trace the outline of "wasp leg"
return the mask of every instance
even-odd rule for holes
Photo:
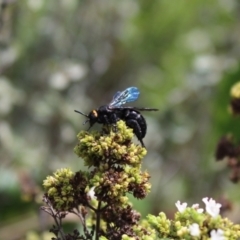
[[[94,124],[95,123],[91,124],[90,124],[89,128],[86,130],[89,131],[91,129]],[[84,122],[84,124],[85,124],[85,123]]]
[[[101,124],[102,123],[108,127],[110,131],[111,126],[112,128],[113,126],[113,132],[117,132],[116,122],[116,118],[115,114],[112,118],[112,115],[110,119],[109,116],[105,114],[106,115],[101,116],[103,117]]]
[[[142,147],[146,148],[143,142],[142,137],[142,133],[141,128],[136,120],[132,119],[128,119],[126,122],[126,125],[131,128],[132,128],[134,133],[140,142],[142,146]]]
[[[120,120],[118,116],[117,118],[117,116],[114,112],[111,116],[111,121],[113,128],[113,132],[117,132],[117,128],[116,123]]]
[[[113,126],[113,132],[116,133],[117,132],[117,128],[116,124],[111,125]]]

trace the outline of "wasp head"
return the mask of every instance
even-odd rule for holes
[[[98,120],[98,114],[97,110],[92,110],[88,115],[88,119],[90,123],[90,127],[94,125]]]
[[[88,115],[76,110],[73,110],[76,112],[88,118],[87,119],[83,124],[86,124],[88,121],[90,124],[90,125],[88,129],[88,130],[97,122],[98,118],[98,114],[97,110],[92,110]]]

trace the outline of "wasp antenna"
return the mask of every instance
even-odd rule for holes
[[[77,110],[73,110],[76,112],[88,118],[88,115],[85,114]]]

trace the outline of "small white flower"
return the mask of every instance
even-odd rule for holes
[[[212,216],[214,218],[218,216],[220,212],[220,209],[222,205],[218,203],[216,203],[216,201],[211,198],[208,201],[208,197],[204,198],[201,200],[205,203],[206,207],[206,212]]]
[[[199,213],[203,213],[204,210],[201,208],[199,208],[199,204],[193,204],[192,207],[194,209]]]
[[[189,229],[191,236],[200,236],[200,232],[199,225],[196,223],[194,223],[190,225],[189,228]]]
[[[226,238],[224,236],[224,231],[220,229],[216,229],[218,230],[213,230],[210,232],[211,238],[209,239],[214,240],[225,240]]]
[[[87,194],[90,198],[91,199],[89,200],[96,199],[94,188],[95,190],[95,188],[96,187],[92,187],[88,192]]]
[[[178,200],[175,204],[177,208],[180,213],[184,212],[187,207],[187,203],[185,203],[185,202],[181,204],[182,203]]]

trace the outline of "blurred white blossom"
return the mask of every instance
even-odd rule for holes
[[[193,204],[192,207],[193,208],[199,213],[203,213],[204,209],[200,208],[199,209],[199,204]]]
[[[216,201],[211,198],[209,200],[208,197],[206,197],[201,200],[204,202],[206,206],[205,205],[206,209],[206,212],[212,216],[214,218],[218,216],[220,212],[220,209],[222,205],[218,203],[216,203]]]
[[[83,64],[72,62],[66,62],[64,66],[64,71],[66,75],[70,80],[74,81],[78,81],[84,78],[86,75],[88,71],[86,66]]]
[[[210,233],[211,238],[209,239],[214,240],[225,240],[226,238],[224,236],[224,231],[220,229],[216,229],[218,230],[212,230]]]
[[[90,197],[91,201],[92,199],[96,199],[95,193],[94,189],[96,188],[94,187],[93,187],[88,191],[87,195]]]
[[[2,67],[6,67],[10,65],[16,61],[19,55],[19,51],[18,51],[19,49],[17,47],[13,46],[11,47],[10,47],[6,49],[0,51],[0,66]]]
[[[200,236],[200,232],[199,225],[196,223],[194,223],[190,225],[189,228],[190,234],[193,236]]]
[[[42,0],[29,0],[27,1],[28,7],[32,10],[37,11],[41,9],[44,3],[44,1]]]
[[[58,90],[63,90],[67,88],[69,84],[69,80],[65,74],[59,71],[60,72],[56,72],[52,74],[49,80],[49,85],[53,88],[57,89]]]
[[[24,98],[24,95],[22,91],[15,88],[14,87],[8,79],[4,77],[0,77],[0,115],[7,115],[12,109],[14,105],[18,105],[23,102]]]
[[[187,207],[187,203],[186,202],[182,203],[178,200],[175,204],[177,208],[180,213],[184,212]]]
[[[60,132],[62,140],[67,143],[70,143],[74,141],[76,136],[75,132],[73,128],[70,124],[65,124],[61,126],[61,132]]]

